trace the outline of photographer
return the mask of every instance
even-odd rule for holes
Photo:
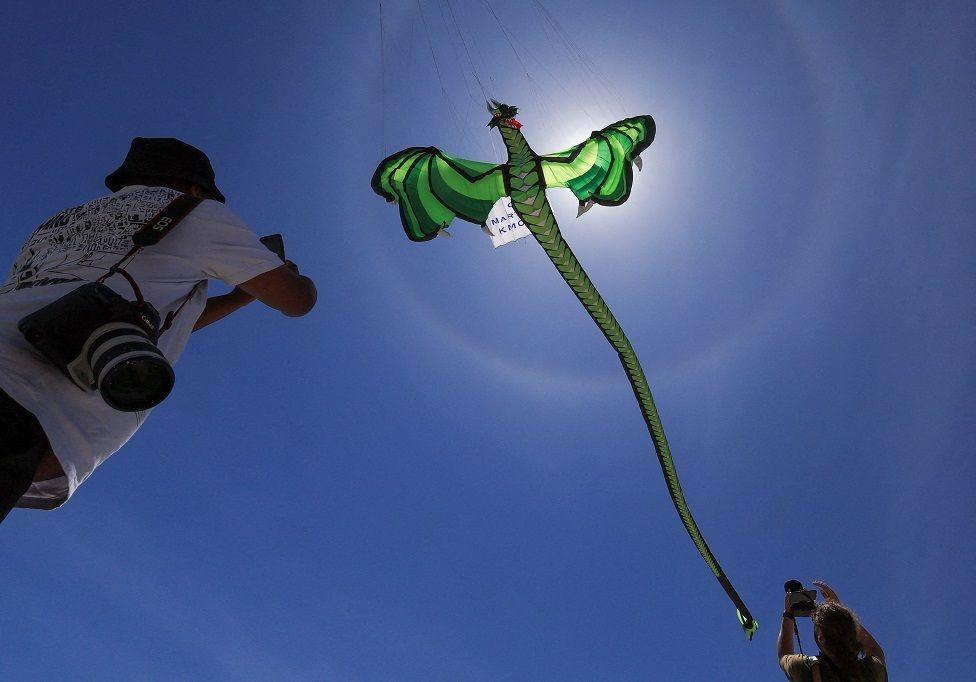
[[[64,503],[93,471],[128,440],[144,422],[150,408],[168,396],[175,376],[171,365],[177,361],[192,332],[225,317],[255,299],[292,317],[308,313],[316,302],[316,286],[285,258],[280,239],[266,247],[242,220],[226,208],[206,154],[174,138],[135,138],[122,165],[104,180],[112,194],[62,211],[40,225],[28,238],[0,290],[0,522],[14,506],[50,510]],[[207,299],[207,282],[214,278],[234,287],[230,293]]]
[[[860,623],[853,611],[841,603],[835,591],[822,581],[814,581],[825,601],[818,605],[813,602],[815,591],[804,591],[794,580],[787,584],[786,605],[777,644],[777,653],[781,667],[788,679],[798,682],[887,682],[884,652],[872,636]],[[820,651],[816,657],[794,654],[793,644],[796,633],[795,617],[810,616],[814,627],[814,636]],[[791,589],[791,583],[797,586]]]

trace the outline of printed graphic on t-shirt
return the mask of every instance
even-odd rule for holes
[[[174,198],[178,192],[167,188],[154,188],[150,190],[131,192],[102,198],[60,212],[37,227],[25,243],[13,265],[10,276],[0,289],[0,294],[25,288],[83,280],[94,280],[114,264],[132,247],[132,235]],[[87,268],[95,269],[97,273],[86,272]]]

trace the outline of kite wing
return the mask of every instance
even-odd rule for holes
[[[571,189],[582,205],[591,202],[608,206],[620,205],[629,197],[633,176],[632,163],[640,164],[639,154],[650,145],[654,138],[656,127],[653,118],[649,114],[622,120],[592,134],[587,140],[565,151],[540,157],[546,188],[565,187]]]
[[[398,202],[402,225],[408,237],[414,241],[426,241],[435,237],[440,229],[447,227],[456,217],[477,224],[483,223],[497,200],[506,195],[503,174],[504,166],[471,161],[452,157],[433,147],[416,147],[403,150],[383,160],[374,172],[371,183],[373,190],[390,202]]]

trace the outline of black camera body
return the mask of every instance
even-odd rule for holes
[[[98,390],[107,404],[116,409],[129,412],[150,409],[168,396],[175,382],[175,372],[156,345],[160,332],[160,315],[150,303],[129,301],[104,284],[93,282],[81,286],[20,320],[18,328],[28,341],[77,386],[86,391]]]
[[[805,590],[800,581],[794,580],[790,580],[785,583],[784,588],[786,592],[786,611],[796,617],[810,617],[816,608],[816,602],[817,594],[816,590]]]

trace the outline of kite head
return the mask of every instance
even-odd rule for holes
[[[503,126],[518,130],[523,125],[514,118],[518,112],[517,107],[501,103],[496,100],[491,100],[486,102],[487,108],[492,117],[491,121],[486,126],[492,128]]]

